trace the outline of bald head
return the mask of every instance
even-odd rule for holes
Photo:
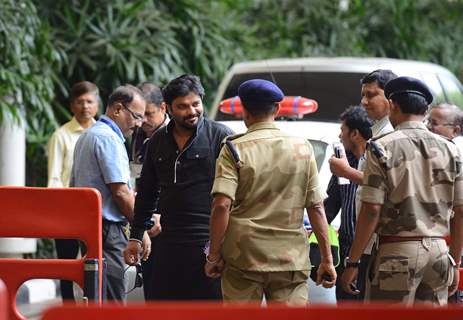
[[[430,108],[428,115],[428,122],[427,127],[433,132],[439,134],[448,138],[449,139],[453,139],[461,134],[463,118],[463,113],[460,108],[455,105],[447,103],[442,103]]]

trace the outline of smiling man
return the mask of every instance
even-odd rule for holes
[[[134,198],[130,182],[130,174],[128,158],[124,143],[125,137],[129,137],[135,128],[140,126],[145,112],[145,101],[140,90],[130,84],[116,88],[109,98],[106,113],[89,129],[81,136],[77,142],[74,154],[74,161],[71,177],[71,187],[88,187],[95,188],[102,194],[103,208],[103,254],[107,264],[107,296],[109,300],[124,301],[126,289],[123,274],[124,270],[123,251],[127,244],[128,238],[128,229],[127,222],[133,219]],[[146,259],[149,254],[150,246],[149,237],[145,233],[143,247],[143,258]]]
[[[203,271],[205,260],[203,249],[209,237],[208,229],[212,198],[210,194],[214,178],[215,163],[220,151],[222,140],[233,132],[226,126],[204,118],[202,100],[204,96],[204,90],[198,77],[191,75],[183,75],[169,82],[162,92],[171,120],[167,126],[155,132],[149,141],[138,187],[135,209],[135,217],[132,227],[130,240],[125,253],[126,263],[133,265],[138,262],[138,254],[144,230],[150,227],[149,221],[154,213],[161,215],[162,232],[158,236],[156,247],[156,258],[153,265],[153,273],[151,298],[157,300],[221,299],[220,280],[206,277]]]

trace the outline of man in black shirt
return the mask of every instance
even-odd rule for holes
[[[132,265],[138,262],[142,236],[154,212],[161,215],[162,230],[157,243],[153,268],[152,299],[173,300],[221,299],[220,280],[206,277],[203,270],[205,259],[203,249],[209,238],[209,220],[212,200],[210,194],[215,174],[215,161],[219,154],[222,140],[233,132],[226,126],[204,118],[202,101],[204,90],[197,76],[184,75],[171,81],[162,91],[171,119],[168,125],[155,133],[149,141],[139,183],[135,206],[135,214],[129,243],[125,253],[126,263]]]

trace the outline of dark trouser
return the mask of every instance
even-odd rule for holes
[[[336,269],[337,274],[336,287],[336,298],[339,303],[339,301],[348,300],[360,300],[359,295],[353,295],[346,292],[342,287],[341,282],[341,278],[342,274],[344,271],[344,261],[350,249],[350,246],[346,246],[342,244],[340,244],[340,262],[337,268]],[[359,272],[359,278],[361,278],[361,274]],[[356,283],[358,284],[359,279]]]
[[[108,300],[125,301],[126,297],[126,282],[124,279],[124,272],[125,264],[123,256],[123,252],[127,245],[128,241],[127,235],[124,231],[126,227],[123,223],[113,222],[105,220],[103,222],[103,256],[106,260],[107,266],[106,274],[107,274],[106,288],[107,298]]]
[[[348,293],[342,288],[341,281],[341,277],[344,270],[344,261],[348,254],[350,250],[350,246],[343,245],[341,242],[340,247],[340,262],[336,270],[337,274],[336,289],[336,297],[337,301],[348,300],[363,301],[365,296],[366,276],[367,278],[368,267],[370,259],[370,255],[363,254],[361,258],[360,263],[356,285],[357,289],[361,292],[357,295],[353,295]]]
[[[214,279],[207,277],[204,272],[205,256],[203,252],[203,245],[193,246],[189,246],[182,244],[166,244],[161,237],[156,244],[155,260],[153,264],[152,283],[152,293],[149,297],[155,300],[203,300],[222,299],[220,283],[220,278]]]
[[[141,262],[142,266],[143,280],[143,288],[145,300],[153,300],[152,295],[153,273],[153,266],[155,258],[154,257],[156,254],[156,244],[158,240],[158,237],[152,237],[151,240],[151,253],[149,257],[146,261]]]
[[[79,245],[78,240],[70,239],[55,239],[55,243],[58,259],[76,259],[78,254],[79,249]],[[75,300],[73,289],[73,282],[68,280],[60,280],[60,287],[61,295],[63,300]]]

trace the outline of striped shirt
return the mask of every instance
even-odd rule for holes
[[[327,217],[328,223],[331,223],[341,210],[341,224],[339,230],[339,238],[341,254],[347,256],[353,241],[356,222],[356,213],[355,198],[358,185],[350,180],[350,184],[346,184],[338,185],[338,176],[332,175],[332,176],[328,185],[327,192],[328,197],[324,200],[325,212]],[[357,168],[358,164],[358,161],[352,153],[346,152],[347,159],[351,167]]]

